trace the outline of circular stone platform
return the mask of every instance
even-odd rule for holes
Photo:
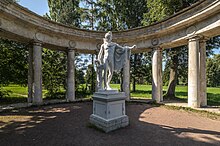
[[[32,108],[20,109],[19,111],[15,110],[11,112],[0,113],[0,142],[1,146],[8,145],[39,145],[44,146],[54,145],[52,146],[61,145],[119,145],[166,145],[198,145],[202,146],[205,145],[209,146],[220,145],[220,120],[213,120],[203,117],[202,117],[195,113],[188,113],[184,111],[173,110],[162,107],[156,107],[148,104],[128,103],[126,107],[130,122],[128,127],[111,132],[107,134],[99,131],[89,125],[89,117],[92,112],[92,102],[82,102],[84,103],[64,104],[54,105],[37,108]]]

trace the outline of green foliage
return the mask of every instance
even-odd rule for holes
[[[9,91],[5,90],[0,86],[0,99],[4,98],[5,96],[7,98],[9,95]]]
[[[1,39],[0,42],[0,66],[0,84],[8,84],[12,82],[13,83],[24,85],[28,84],[27,83],[27,79],[28,67],[27,63],[28,59],[28,52],[27,47],[23,44],[7,40],[5,40]]]
[[[96,4],[96,9],[95,13],[96,17],[96,22],[97,24],[96,29],[99,30],[105,31],[110,30],[118,30],[119,26],[119,24],[122,22],[118,19],[117,14],[117,10],[115,8],[114,1],[112,0],[98,0]],[[123,26],[122,24],[121,26]]]
[[[22,85],[26,85],[27,83],[27,75],[28,69],[27,62],[28,54],[27,47],[23,44],[7,40],[0,39],[0,44],[0,89],[0,99],[9,97],[10,91],[3,89],[2,85],[8,85],[9,83],[13,83]]]
[[[44,88],[48,90],[47,96],[51,96],[51,97],[55,96],[59,96],[61,95],[57,93],[60,93],[63,88],[65,89],[66,85],[66,81],[67,59],[66,54],[62,52],[49,50],[47,49],[43,49],[42,57],[43,59],[43,66],[42,70],[43,76],[43,84]]]
[[[91,86],[94,81],[95,82],[94,78],[95,80],[96,78],[96,74],[94,68],[94,67],[91,63],[88,67],[87,71],[86,72],[85,78],[86,82],[86,88],[87,90],[87,86],[90,84]],[[93,90],[92,87],[90,87],[90,91],[93,92],[94,88]]]
[[[164,50],[164,54],[165,60],[166,61],[165,68],[163,74],[163,81],[164,85],[168,85],[169,84],[170,72],[170,68],[174,68],[174,61],[171,60],[175,58],[178,60],[177,63],[177,83],[178,85],[181,81],[181,84],[187,84],[188,70],[188,47],[186,46],[181,46],[176,48],[168,49]]]
[[[198,1],[199,0],[147,0],[147,4],[148,12],[144,13],[143,17],[142,24],[146,26],[147,25],[160,21],[177,12],[189,6]]]
[[[48,0],[49,12],[50,13],[49,15],[47,14],[48,17],[54,21],[73,26],[79,27],[80,23],[80,13],[79,4],[79,0]]]
[[[141,54],[136,54],[131,56],[130,62],[131,68],[130,66],[131,74],[131,78],[135,79],[138,85],[139,84],[151,84],[152,82],[152,66],[151,57],[151,53],[139,53]],[[134,85],[134,82],[133,83]]]
[[[27,87],[23,87],[18,85],[11,85],[2,87],[3,91],[10,90],[8,93],[9,96],[2,98],[0,104],[5,104],[12,103],[25,102],[27,101],[26,96],[27,98]],[[151,99],[152,95],[151,96],[152,90],[152,86],[150,85],[137,85],[137,87],[136,92],[131,92],[131,94],[132,98],[147,99]],[[207,93],[208,105],[220,105],[220,88],[208,87],[207,89]],[[188,100],[187,99],[187,93],[188,87],[186,86],[177,86],[176,92],[176,96],[180,99],[184,101]],[[79,98],[91,98],[92,94],[90,92],[86,92],[82,90],[80,90],[76,92],[76,97]],[[111,84],[111,87],[114,89],[120,89],[120,84]],[[167,86],[163,86],[163,92],[164,94],[166,89],[167,91]],[[43,95],[45,95],[47,91],[45,90],[43,90]],[[85,86],[85,85],[86,84],[82,85]]]
[[[220,86],[220,54],[216,55],[215,54],[213,58],[209,58],[207,61],[207,85],[210,86],[215,87]]]
[[[125,24],[125,25],[124,29],[128,29],[138,27],[143,25],[141,23],[143,19],[143,14],[147,12],[147,9],[146,0],[123,0],[117,1],[115,0],[114,2],[116,14],[117,14],[117,18],[118,18],[120,22],[121,20],[121,24]]]
[[[188,83],[187,82],[187,77],[188,71],[187,73],[188,67],[187,69],[188,63],[188,50],[187,46],[182,46],[176,48],[166,49],[164,55],[166,59],[166,63],[164,72],[163,77],[163,81],[165,85],[169,85],[169,87],[166,97],[171,96],[175,97],[175,86],[180,82],[184,84]],[[148,12],[144,13],[142,23],[144,25],[149,25],[162,20],[189,6],[198,1],[199,0],[148,0],[147,2],[147,6]],[[212,53],[211,49],[219,47],[219,37],[215,37],[209,41],[208,40],[207,55],[213,54]]]
[[[83,70],[79,68],[76,68],[75,73],[76,79],[75,77],[75,82],[76,86],[75,84],[76,90],[77,91],[78,91],[80,87],[80,84],[84,84],[85,83],[84,74]],[[84,88],[82,85],[81,87],[84,89]]]

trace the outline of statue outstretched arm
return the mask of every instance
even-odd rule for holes
[[[127,48],[131,50],[131,49],[135,49],[136,47],[136,45],[131,46],[133,47],[125,46],[123,47],[118,44],[116,44],[118,48],[122,49]]]
[[[136,47],[136,45],[134,45],[131,47],[127,46],[127,48],[131,50],[131,49],[135,49]]]

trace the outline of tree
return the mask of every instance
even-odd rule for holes
[[[28,64],[27,60],[28,56],[28,52],[27,47],[23,44],[7,40],[0,40],[0,63],[1,61],[0,68],[0,84],[5,84],[14,83],[22,85],[26,85],[27,81]]]
[[[85,77],[86,83],[86,90],[88,87],[88,85],[92,85],[90,87],[90,91],[93,92],[94,91],[93,87],[94,89],[93,84],[94,80],[92,79],[96,78],[95,69],[94,71],[94,67],[91,63],[89,66],[88,64],[88,70],[87,68]]]
[[[207,59],[207,84],[208,86],[215,87],[220,86],[220,54],[216,55],[215,55],[211,58]]]
[[[188,59],[188,50],[187,46],[182,46],[174,48],[165,50],[165,56],[167,57],[166,61],[166,65],[163,76],[167,85],[168,82],[168,88],[165,97],[170,98],[174,98],[175,96],[175,88],[179,81],[180,78],[181,80],[181,81],[185,83],[187,80]]]
[[[43,63],[42,62],[43,69],[42,67],[43,79],[43,85],[48,91],[47,96],[53,98],[57,96],[57,93],[60,93],[62,89],[62,86],[65,90],[66,86],[66,79],[67,61],[66,54],[62,52],[49,50],[47,49],[43,49],[42,57]]]
[[[66,57],[67,59],[66,53],[60,52],[56,52],[44,49],[44,53],[43,68],[46,68],[43,72],[44,84],[46,88],[49,92],[47,93],[51,96],[55,95],[55,93],[60,91],[61,87],[65,89],[66,81],[67,68]],[[77,27],[81,27],[81,10],[79,6],[80,0],[48,0],[49,12],[49,14],[46,14],[46,17],[54,21],[65,24],[71,26]],[[77,69],[75,70],[76,76],[76,88],[77,90],[80,82],[81,82],[80,78],[83,73],[81,69]],[[78,59],[77,55],[79,54],[76,54],[76,59]]]
[[[85,19],[82,19],[85,25],[85,28],[92,28],[92,29],[105,31],[110,30],[114,31],[121,30],[125,30],[127,29],[136,27],[141,26],[141,21],[143,17],[142,16],[144,12],[147,12],[145,0],[124,0],[120,1],[108,0],[82,0],[82,3],[85,5],[83,9],[84,13],[83,14],[83,18]],[[135,54],[135,55],[131,57],[131,67],[133,82],[133,90],[135,90],[135,85],[136,79],[138,75],[139,74],[135,72],[140,68],[141,68],[141,55],[139,54]],[[138,64],[135,62],[139,62]]]
[[[80,0],[48,0],[49,12],[49,14],[47,14],[47,18],[48,16],[51,20],[65,24],[77,27],[80,27],[80,11],[79,4]]]
[[[1,98],[7,95],[7,91],[5,91],[1,88],[3,84],[4,85],[8,85],[10,83],[18,84],[22,85],[26,85],[27,84],[28,62],[27,63],[28,57],[28,52],[27,48],[25,44],[15,42],[1,39],[0,42],[0,66],[0,98]]]
[[[142,26],[143,14],[147,12],[147,8],[146,1],[144,0],[122,0],[120,1],[114,1],[115,6],[115,10],[117,13],[117,15],[115,15],[119,18],[118,22],[121,22],[118,24],[122,24],[123,28],[118,27],[121,29],[128,29],[137,27]],[[142,58],[143,54],[134,54],[133,56],[132,54],[130,60],[131,76],[133,83],[133,93],[136,89],[136,82],[137,78],[142,75],[143,72],[140,71],[143,69]]]

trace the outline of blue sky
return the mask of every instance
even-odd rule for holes
[[[50,11],[49,10],[49,9],[47,0],[19,0],[19,1],[18,3],[24,7],[25,7],[34,12],[42,16]]]

